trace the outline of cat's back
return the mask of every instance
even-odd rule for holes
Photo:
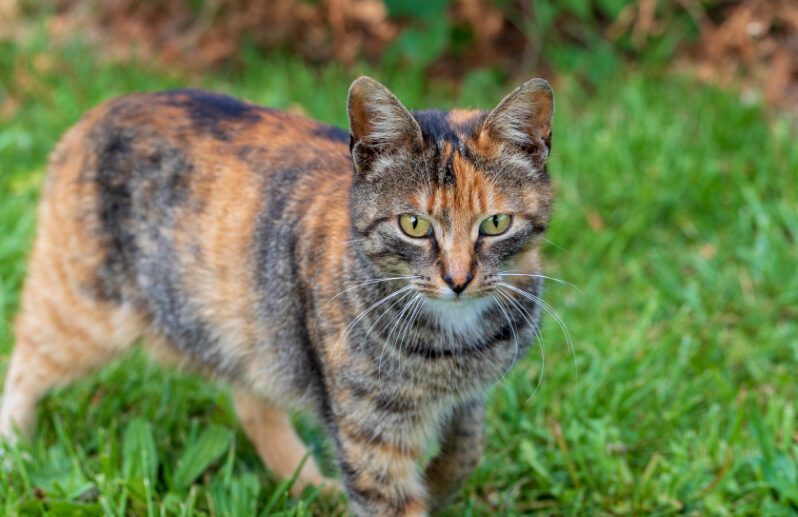
[[[96,158],[99,166],[124,165],[110,162],[136,158],[149,161],[150,168],[160,165],[168,165],[168,160],[181,160],[190,174],[199,175],[210,172],[206,165],[225,165],[232,174],[250,174],[267,176],[273,171],[288,167],[303,168],[312,176],[351,176],[351,164],[348,151],[349,135],[345,130],[286,111],[266,107],[219,93],[194,89],[175,90],[133,94],[108,100],[88,112],[65,136],[53,154],[53,161],[56,166],[68,155],[84,156],[84,165]],[[70,174],[61,167],[53,167],[57,174]],[[125,171],[116,167],[117,176]],[[91,167],[84,167],[82,172],[88,173]]]
[[[258,219],[265,215],[274,220],[301,216],[311,202],[345,206],[352,173],[347,131],[285,111],[265,107],[217,93],[190,89],[135,94],[107,101],[93,109],[66,133],[51,156],[49,172],[42,197],[39,226],[46,222],[65,226],[60,231],[101,237],[109,254],[146,251],[146,243],[137,243],[138,250],[130,250],[131,233],[141,237],[167,228],[178,240],[180,232],[225,232],[233,217],[238,235],[251,235]],[[71,222],[79,223],[86,231],[68,227]]]
[[[257,298],[265,291],[275,296],[295,289],[297,280],[291,272],[273,271],[293,262],[296,246],[307,226],[318,225],[318,213],[345,224],[352,170],[346,131],[294,114],[264,107],[224,95],[198,90],[173,91],[136,94],[107,101],[94,109],[66,133],[51,157],[50,171],[41,200],[37,242],[30,262],[34,268],[65,268],[64,280],[73,286],[72,290],[115,304],[131,304],[142,308],[154,320],[156,328],[177,346],[215,348],[212,329],[231,328],[231,338],[241,342],[254,339],[260,331],[252,314],[263,302]],[[234,326],[229,322],[242,317]]]

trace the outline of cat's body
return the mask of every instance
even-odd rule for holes
[[[352,135],[322,123],[215,94],[191,90],[135,95],[103,103],[68,132],[55,151],[39,214],[39,226],[16,328],[17,341],[4,392],[0,434],[32,433],[36,402],[53,386],[62,385],[99,366],[140,338],[159,352],[233,383],[236,409],[264,461],[280,476],[290,475],[306,454],[285,414],[300,405],[317,413],[336,447],[344,485],[357,515],[420,515],[443,506],[477,463],[482,439],[482,393],[521,357],[537,329],[540,276],[501,277],[509,268],[523,276],[541,273],[535,244],[549,217],[550,190],[544,164],[550,143],[551,93],[543,81],[534,85],[529,124],[538,116],[543,131],[527,144],[500,140],[523,127],[480,112],[408,112],[379,84],[364,78],[354,83],[349,104]],[[472,229],[493,213],[513,214],[507,237]],[[427,235],[419,236],[401,230],[406,211],[434,221]],[[442,451],[421,474],[416,469],[427,442],[438,436]],[[324,480],[311,460],[301,471],[296,489]],[[508,278],[507,284],[530,295],[492,285]]]

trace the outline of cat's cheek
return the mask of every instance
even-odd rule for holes
[[[525,248],[504,260],[501,267],[500,271],[516,271],[522,273],[530,273],[538,271],[542,268],[542,265],[537,247],[532,247],[528,248]]]
[[[417,275],[429,278],[434,270],[435,260],[433,247],[427,239],[414,239],[415,242],[408,242],[408,239],[398,235],[398,231],[386,228],[376,232],[373,238],[361,244],[361,249],[369,260],[380,270],[386,273]]]
[[[493,243],[482,240],[481,244],[477,249],[477,261],[484,274],[488,274],[496,271],[500,269],[507,258],[498,253]]]

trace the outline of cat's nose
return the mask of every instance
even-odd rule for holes
[[[464,275],[459,275],[454,279],[450,272],[447,272],[443,277],[444,280],[449,287],[458,295],[464,291],[473,278],[473,275],[469,272]]]

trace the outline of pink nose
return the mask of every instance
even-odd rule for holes
[[[469,270],[464,267],[455,267],[450,268],[443,276],[443,279],[448,286],[458,295],[464,291],[473,278],[473,276]]]
[[[455,293],[458,294],[462,293],[466,288],[473,278],[472,274],[468,274],[463,278],[459,281],[454,279],[447,273],[444,277],[444,280]]]

